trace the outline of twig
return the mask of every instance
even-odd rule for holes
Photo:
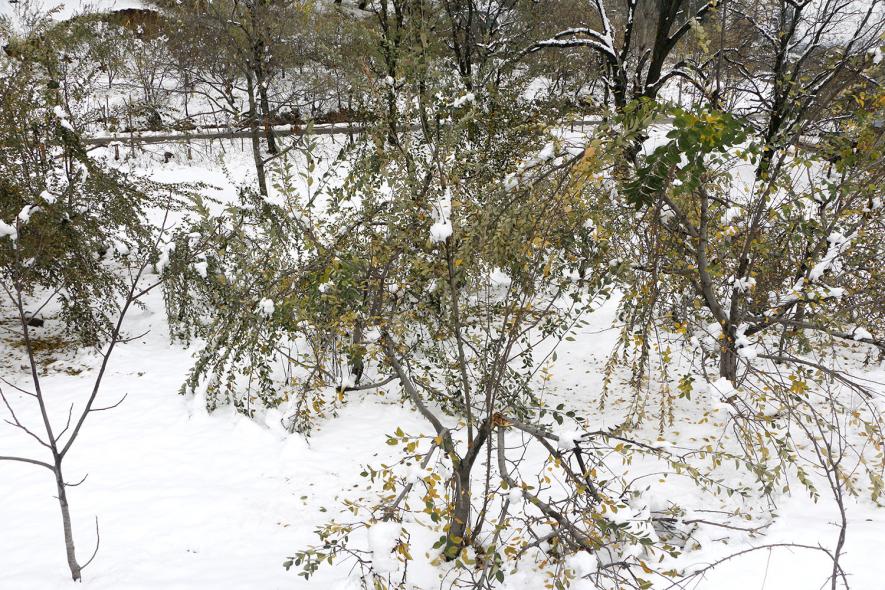
[[[128,396],[128,392],[122,396],[122,398],[112,405],[98,408],[93,408],[89,410],[92,412],[96,412],[109,410],[118,407]]]
[[[97,554],[100,546],[100,534],[97,514],[95,517],[96,543],[92,556],[80,567],[81,571],[87,567],[93,561]]]

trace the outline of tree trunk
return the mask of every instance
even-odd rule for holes
[[[269,154],[277,154],[278,150],[275,139],[271,117],[271,113],[267,94],[267,90],[263,82],[260,82],[258,86],[259,90],[260,102],[264,124],[265,135]]]
[[[393,88],[387,88],[387,106],[388,114],[387,118],[388,128],[388,143],[394,146],[398,145],[397,128],[397,120],[398,116],[395,93]]]
[[[258,180],[259,191],[262,196],[267,197],[268,193],[266,182],[266,177],[263,158],[261,151],[260,138],[260,131],[258,123],[258,117],[255,93],[255,86],[251,75],[246,77],[247,85],[247,94],[249,105],[249,117],[250,135],[253,157],[256,169]]]
[[[268,153],[273,154],[278,153],[271,117],[271,113],[264,74],[262,67],[257,67],[255,72],[256,78],[256,84],[259,96],[259,103],[266,141],[268,149]]]
[[[252,65],[251,69],[254,74],[259,98],[259,104],[265,136],[269,153],[274,154],[278,153],[270,118],[271,114],[267,90],[267,82],[265,72],[265,60],[266,46],[264,40],[258,31],[262,30],[262,22],[256,9],[260,4],[256,6],[252,6],[249,10],[253,29],[258,36],[252,45]]]
[[[467,529],[469,524],[471,508],[470,475],[472,464],[464,464],[455,470],[455,486],[452,511],[449,522],[448,534],[444,551],[444,558],[449,561],[457,558],[461,550],[467,543]]]
[[[731,324],[724,335],[720,355],[720,377],[724,377],[734,384],[737,376],[737,365],[738,357],[735,345],[735,329]]]
[[[57,494],[63,522],[63,527],[67,559],[73,581],[81,581],[81,568],[76,558],[71,519],[64,481],[60,465],[56,465],[54,471],[56,478]]]
[[[359,385],[364,371],[364,357],[365,353],[364,338],[364,321],[359,317],[355,322],[348,354],[348,358],[350,366],[350,373],[354,380],[354,385]]]

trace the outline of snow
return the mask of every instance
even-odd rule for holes
[[[471,91],[462,96],[455,99],[452,104],[452,108],[459,108],[467,104],[475,101],[475,96]]]
[[[275,310],[275,302],[268,298],[264,298],[259,301],[257,308],[257,313],[262,316],[266,318],[270,318],[273,314]]]
[[[532,163],[538,163],[550,160],[554,158],[555,154],[555,145],[552,143],[547,143],[537,155],[536,160]]]
[[[40,211],[39,207],[31,205],[25,205],[17,217],[22,225],[28,223],[32,215]]]
[[[17,229],[12,225],[6,223],[0,220],[0,238],[8,237],[13,241],[17,239],[18,235]]]
[[[869,331],[862,327],[856,327],[853,332],[853,340],[872,340],[873,338],[872,334]]]
[[[443,242],[451,236],[453,232],[451,221],[445,218],[444,220],[438,221],[432,224],[430,228],[430,238],[433,243],[438,243]]]
[[[121,241],[114,239],[111,245],[112,249],[117,253],[123,256],[129,255],[130,250],[128,245]]]
[[[576,442],[584,433],[573,430],[563,430],[557,433],[558,440],[557,446],[560,451],[566,451],[574,449],[576,445]]]
[[[758,354],[758,350],[754,344],[745,334],[746,330],[750,327],[746,324],[741,324],[736,331],[735,345],[739,356],[748,360],[757,358]]]
[[[813,282],[817,281],[828,271],[834,269],[838,258],[851,242],[852,236],[847,237],[838,232],[833,232],[827,239],[829,247],[826,253],[820,261],[812,269],[809,273],[809,279]]]
[[[86,560],[94,548],[95,516],[100,524],[101,546],[95,561],[85,570],[83,585],[71,583],[65,562],[60,520],[51,476],[37,467],[0,462],[0,522],[0,588],[46,590],[81,588],[88,590],[154,590],[158,588],[247,590],[285,588],[346,587],[349,571],[325,568],[309,583],[281,566],[285,557],[318,541],[313,530],[338,512],[337,496],[366,482],[359,476],[360,465],[394,458],[397,452],[386,445],[382,433],[398,426],[417,432],[424,426],[417,415],[397,404],[371,396],[341,409],[338,417],[306,440],[281,429],[279,412],[269,412],[262,424],[226,408],[208,415],[200,396],[181,396],[176,393],[190,364],[190,351],[170,344],[159,291],[148,298],[148,309],[131,312],[126,333],[148,335],[118,347],[109,366],[105,389],[99,395],[99,405],[114,404],[124,392],[129,395],[118,408],[92,415],[67,459],[67,476],[74,482],[89,474],[84,483],[69,490],[78,555]],[[73,349],[57,365],[83,371],[73,375],[58,369],[43,378],[44,389],[51,394],[51,411],[55,421],[63,423],[69,403],[82,403],[98,364],[94,352]],[[0,452],[42,455],[37,443],[4,425],[0,430]],[[3,387],[24,421],[40,420],[30,400]],[[26,370],[3,363],[0,372],[4,378],[27,384]],[[0,359],[9,359],[9,349],[0,342]]]
[[[436,243],[444,242],[453,234],[453,229],[450,217],[452,212],[452,197],[450,189],[447,188],[445,192],[440,198],[434,209],[433,213],[435,221],[430,228],[430,236],[431,242]]]
[[[632,512],[629,507],[621,507],[616,510],[612,510],[604,515],[609,522],[618,525],[623,525],[631,523],[634,517]]]
[[[840,287],[829,287],[827,291],[827,296],[837,299],[844,297],[845,289]]]
[[[720,377],[711,383],[709,389],[711,400],[712,409],[723,408],[727,399],[736,391],[734,386],[726,377]]]
[[[367,529],[369,547],[372,553],[372,563],[375,570],[380,573],[387,573],[396,569],[398,564],[398,560],[393,552],[403,528],[399,523],[391,522],[378,522]]]
[[[193,264],[193,269],[203,278],[207,278],[208,267],[208,263],[205,261],[200,261]]]
[[[759,351],[756,346],[748,345],[739,348],[737,352],[739,357],[743,358],[747,360],[751,360],[757,358],[759,354]]]
[[[358,474],[364,464],[392,463],[399,450],[385,444],[384,433],[401,426],[406,432],[427,434],[427,423],[394,395],[355,398],[306,440],[281,428],[284,411],[270,411],[253,420],[225,408],[208,415],[199,392],[192,396],[176,395],[189,365],[191,351],[169,343],[159,292],[149,298],[147,309],[134,311],[127,323],[127,333],[148,335],[121,346],[112,358],[100,403],[114,403],[122,392],[130,394],[118,409],[93,415],[68,460],[69,478],[90,477],[70,492],[79,554],[90,554],[94,543],[94,516],[98,517],[102,543],[96,560],[86,571],[84,585],[73,585],[67,577],[57,509],[49,475],[28,465],[0,464],[0,521],[5,525],[0,540],[0,587],[50,589],[82,587],[88,590],[179,588],[192,590],[272,588],[347,588],[353,581],[348,567],[323,567],[309,582],[282,567],[283,560],[297,550],[318,542],[313,529],[332,518],[353,519],[340,509],[339,499],[349,494],[366,496],[365,482]],[[586,392],[598,391],[603,373],[586,369],[600,366],[618,331],[598,332],[614,321],[614,306],[609,302],[561,353],[555,392],[549,403],[567,399],[575,408],[615,424],[618,415],[599,416],[597,400]],[[738,548],[764,542],[797,541],[831,547],[835,534],[831,503],[815,502],[798,492],[779,498],[780,518],[762,541],[738,536],[727,545],[713,543],[687,555],[679,565],[710,562]],[[714,571],[698,588],[702,590],[739,590],[768,573],[770,588],[817,588],[826,575],[826,565],[814,553],[785,552],[751,554]],[[876,555],[885,521],[869,502],[849,500],[850,526],[844,561],[856,588],[875,588],[885,569]],[[43,378],[56,421],[63,421],[68,403],[82,400],[96,365],[94,352],[74,350],[63,358],[64,366],[86,369],[77,375],[55,370]],[[354,542],[365,542],[377,571],[395,571],[399,566],[394,550],[404,525],[414,538],[416,524],[382,523],[371,524],[366,535],[351,535]],[[0,427],[0,451],[41,453],[29,439]],[[438,587],[420,550],[411,548],[410,575],[427,575],[416,588]],[[514,589],[541,587],[544,583],[527,569],[508,575],[504,587]],[[667,435],[679,449],[708,431],[683,420],[684,427]],[[596,556],[580,552],[568,558],[568,567],[580,576],[595,572]],[[614,522],[631,526],[646,526],[632,504],[606,516]],[[519,489],[509,489],[511,511],[532,510]],[[27,373],[19,366],[2,366],[3,377],[26,385]],[[25,396],[12,395],[25,420],[38,418]],[[710,391],[726,397],[735,390],[726,379],[714,381]],[[565,426],[559,445],[572,446],[581,433]],[[678,490],[666,485],[649,496],[679,500]],[[444,477],[447,466],[435,470]],[[421,475],[415,468],[406,475]]]
[[[512,282],[512,278],[499,268],[495,268],[490,274],[489,279],[492,286],[501,289],[505,289],[509,287]]]
[[[756,346],[749,345],[739,348],[737,352],[739,357],[747,360],[751,360],[757,358],[759,354],[759,350]]]
[[[409,484],[415,484],[427,474],[426,470],[422,469],[420,465],[416,464],[412,464],[407,470],[405,477],[406,482]]]
[[[53,107],[53,111],[56,116],[59,120],[59,124],[63,127],[69,131],[74,131],[74,129],[67,117],[67,114],[62,107],[58,106]]]
[[[170,263],[170,259],[171,255],[175,248],[174,242],[169,242],[171,243],[161,245],[161,254],[159,259],[157,263],[157,268],[158,272],[162,273]]]
[[[735,279],[735,288],[744,293],[748,292],[754,288],[757,282],[755,278],[750,277]]]

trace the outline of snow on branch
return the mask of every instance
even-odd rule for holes
[[[610,59],[616,59],[616,55],[611,47],[593,39],[582,38],[560,39],[552,38],[536,43],[527,49],[523,54],[533,53],[541,49],[555,47],[561,48],[580,47],[590,47],[604,54]]]

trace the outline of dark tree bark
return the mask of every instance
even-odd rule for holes
[[[264,160],[261,150],[261,134],[258,122],[258,111],[256,101],[256,90],[254,81],[251,75],[246,76],[248,102],[249,104],[248,122],[250,129],[250,136],[253,159],[255,164],[260,195],[268,197]]]

